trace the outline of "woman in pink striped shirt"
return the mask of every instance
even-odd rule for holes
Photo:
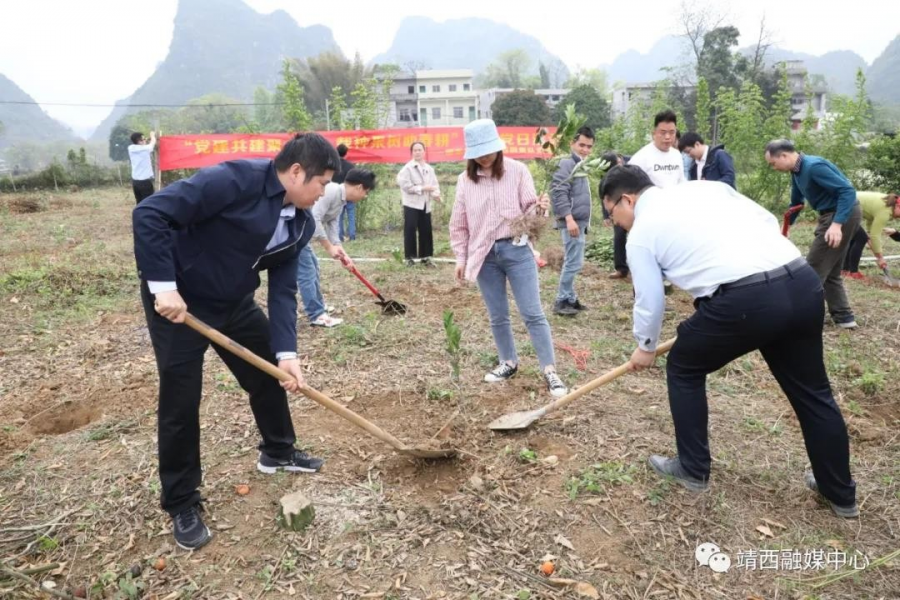
[[[555,397],[564,396],[568,391],[556,372],[553,343],[549,325],[541,305],[536,264],[526,236],[514,239],[509,225],[513,220],[536,207],[547,210],[550,199],[545,195],[537,198],[532,177],[523,163],[502,156],[504,145],[492,120],[475,120],[465,127],[467,170],[459,176],[450,224],[450,241],[457,260],[455,276],[459,282],[476,281],[488,311],[492,332],[498,352],[499,365],[483,378],[489,383],[502,382],[515,375],[518,369],[518,360],[511,326],[507,290],[507,280],[512,290],[518,310],[527,328],[550,392]]]

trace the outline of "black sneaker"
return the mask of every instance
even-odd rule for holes
[[[557,300],[554,305],[554,313],[558,315],[565,316],[573,316],[577,314],[578,310],[571,305],[568,300]]]
[[[578,311],[581,311],[588,310],[588,307],[584,305],[577,299],[573,302],[569,301],[569,305]]]
[[[436,268],[436,266],[433,261],[429,258],[422,258],[421,261],[422,265],[427,268]]]
[[[499,365],[493,370],[484,376],[484,382],[494,383],[501,382],[509,379],[516,374],[518,369],[517,366],[512,366],[505,362]]]
[[[415,265],[415,261],[412,259],[406,259],[405,263],[407,267],[414,267]]]
[[[671,477],[690,491],[695,492],[703,492],[707,491],[709,485],[707,480],[700,480],[689,475],[684,469],[678,457],[670,458],[658,455],[651,455],[648,461],[653,470],[658,474],[664,477]]]
[[[847,506],[838,505],[824,497],[821,493],[819,489],[813,473],[809,471],[806,472],[804,477],[806,486],[811,490],[819,494],[824,499],[827,501],[835,515],[842,518],[859,518],[859,508],[857,503]]]
[[[275,474],[278,470],[290,472],[313,473],[318,472],[324,463],[323,459],[313,457],[306,452],[295,449],[289,459],[276,459],[269,456],[262,452],[260,454],[257,466],[258,471],[267,474]]]
[[[212,539],[212,535],[208,527],[204,524],[200,515],[200,505],[194,505],[173,516],[173,532],[175,539],[177,545],[186,550],[195,550],[205,545]]]

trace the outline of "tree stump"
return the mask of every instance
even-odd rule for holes
[[[280,512],[278,518],[279,522],[285,529],[293,531],[303,531],[311,524],[315,516],[315,512],[312,502],[300,492],[295,492],[284,496],[280,500]]]

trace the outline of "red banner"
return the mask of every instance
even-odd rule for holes
[[[462,161],[464,152],[464,137],[462,127],[394,129],[366,131],[324,131],[319,133],[335,145],[344,144],[349,148],[347,160],[361,163],[407,163],[410,159],[410,145],[418,140],[426,145],[426,160],[430,163]],[[224,134],[164,136],[159,141],[159,170],[201,168],[228,160],[252,158],[273,158],[292,135],[288,133],[242,135]],[[499,127],[499,134],[506,144],[505,156],[520,159],[531,159],[549,156],[534,142],[536,127]]]

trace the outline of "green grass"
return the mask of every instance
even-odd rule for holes
[[[566,482],[565,487],[571,500],[582,494],[589,493],[602,493],[609,487],[619,486],[634,483],[634,475],[638,469],[633,465],[628,465],[618,461],[595,463],[573,476]]]

